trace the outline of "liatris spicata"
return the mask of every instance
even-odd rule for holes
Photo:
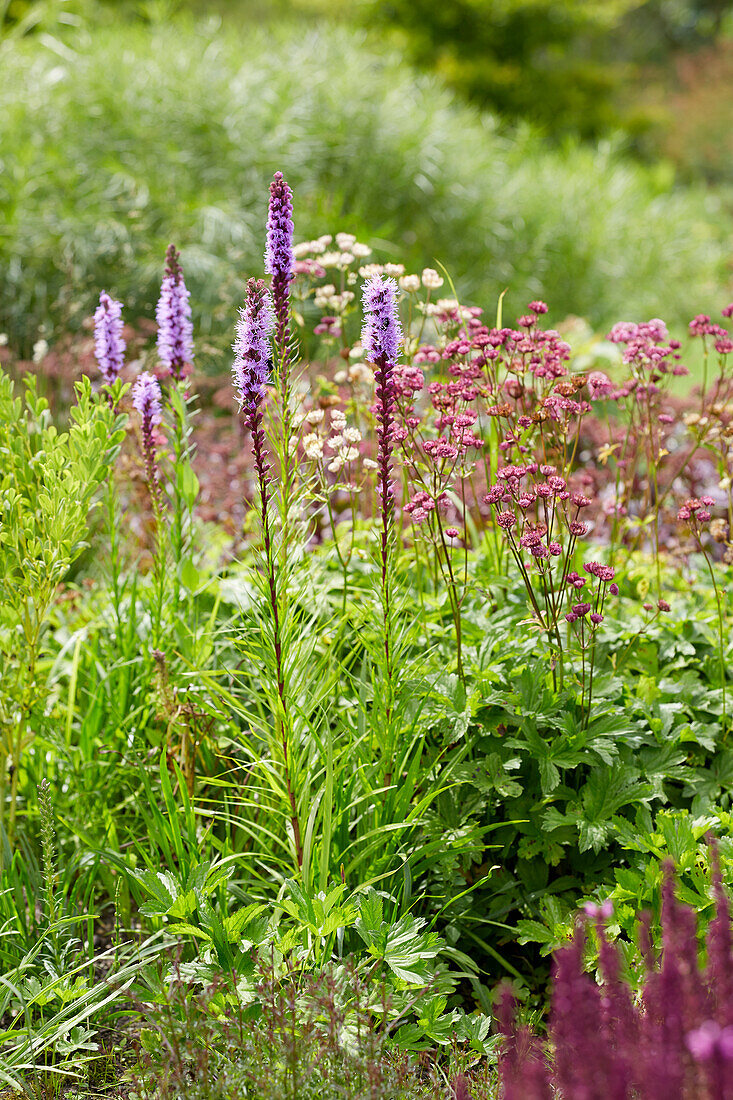
[[[267,240],[265,254],[265,271],[272,276],[272,291],[276,320],[276,341],[284,387],[283,392],[287,391],[288,375],[288,347],[290,335],[289,322],[289,286],[294,276],[295,259],[293,249],[293,215],[292,192],[281,172],[276,172],[270,187],[270,195],[267,225]]]
[[[363,301],[365,316],[362,333],[362,344],[366,360],[373,364],[376,384],[376,406],[378,449],[378,484],[381,500],[383,522],[382,535],[382,564],[383,584],[386,584],[388,539],[394,510],[394,489],[391,475],[393,443],[394,412],[396,397],[394,371],[402,337],[396,302],[397,287],[393,279],[384,279],[376,273],[363,287]]]
[[[240,311],[233,348],[236,356],[232,369],[234,386],[246,427],[251,431],[252,449],[258,483],[268,589],[273,628],[272,632],[280,710],[278,721],[293,834],[298,864],[302,865],[303,854],[297,804],[292,784],[289,757],[290,709],[288,703],[282,642],[281,610],[277,587],[276,559],[270,524],[270,465],[265,446],[262,404],[269,372],[270,354],[270,340],[275,323],[268,290],[262,280],[252,278],[247,282],[245,304]]]
[[[390,682],[392,673],[390,592],[389,587],[389,551],[394,515],[394,489],[392,481],[392,463],[394,416],[396,389],[394,374],[402,337],[397,307],[397,286],[393,279],[383,279],[375,273],[363,287],[364,321],[361,340],[366,360],[373,364],[376,384],[376,397],[378,485],[381,501],[382,522],[381,541],[381,578],[384,624],[384,645],[387,677]],[[391,713],[388,703],[388,719]]]
[[[156,520],[160,521],[161,502],[157,471],[155,433],[154,429],[161,423],[162,417],[161,392],[157,378],[145,371],[138,378],[133,386],[132,397],[133,406],[139,413],[142,419],[142,437],[147,479],[156,516]]]
[[[191,321],[190,295],[186,287],[179,261],[179,254],[171,243],[166,251],[166,268],[156,309],[156,319],[158,326],[157,346],[160,359],[166,366],[174,379],[179,380],[184,377],[184,367],[193,361],[193,327]]]
[[[232,370],[234,387],[238,397],[240,410],[245,410],[245,415],[251,418],[252,410],[256,410],[262,402],[269,377],[270,360],[271,356],[270,337],[274,328],[275,320],[267,291],[263,280],[249,279],[244,308],[240,310],[233,349],[236,355]]]
[[[103,290],[94,317],[94,345],[95,355],[102,375],[106,384],[111,385],[118,378],[123,364],[126,343],[123,338],[122,303],[114,299]]]

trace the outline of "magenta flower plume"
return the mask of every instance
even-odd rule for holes
[[[126,343],[122,336],[123,325],[122,318],[122,304],[103,291],[100,295],[99,304],[94,315],[94,343],[95,355],[102,375],[106,384],[111,385],[119,375],[123,364]]]
[[[233,382],[240,409],[251,410],[262,402],[268,381],[271,356],[270,339],[275,325],[275,321],[267,289],[263,281],[253,278],[248,281],[244,308],[240,309],[233,348],[236,356],[232,370]]]
[[[193,340],[193,328],[191,320],[190,295],[186,287],[179,261],[179,254],[171,243],[166,251],[166,268],[156,309],[156,319],[158,326],[157,346],[160,359],[167,367],[172,377],[178,380],[183,378],[185,365],[191,363],[194,357]]]

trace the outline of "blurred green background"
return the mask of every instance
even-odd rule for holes
[[[547,297],[553,321],[578,313],[600,328],[616,320],[659,315],[678,325],[698,311],[716,311],[730,299],[733,212],[733,16],[730,3],[717,0],[210,0],[0,0],[0,327],[17,353],[27,356],[40,336],[51,342],[84,323],[102,287],[123,299],[128,320],[152,315],[166,244],[172,239],[181,247],[199,333],[199,361],[209,370],[226,369],[234,312],[245,277],[261,270],[267,182],[282,167],[295,190],[297,237],[347,230],[374,246],[376,259],[406,262],[408,270],[444,262],[464,297],[491,309],[504,288],[509,318],[532,297]]]

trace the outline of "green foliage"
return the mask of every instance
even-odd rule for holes
[[[38,681],[37,667],[50,607],[57,588],[87,544],[88,517],[96,491],[108,473],[122,440],[121,419],[116,416],[111,403],[93,396],[88,378],[77,384],[69,431],[60,433],[51,420],[47,402],[36,394],[35,378],[27,379],[25,401],[15,397],[11,379],[0,371],[0,631],[0,655],[4,661],[0,695],[0,869],[3,865],[6,842],[12,844],[16,823],[18,779],[22,753],[33,735],[29,716],[43,699],[43,685]],[[5,820],[6,783],[10,780],[9,812]],[[116,398],[122,393],[118,384]]]
[[[724,0],[697,0],[672,4],[659,0],[603,0],[599,3],[586,0],[447,0],[437,5],[430,0],[373,0],[366,6],[366,19],[373,25],[398,28],[410,56],[421,65],[436,69],[450,85],[465,95],[505,117],[528,119],[555,136],[570,133],[590,138],[620,127],[633,133],[650,126],[651,116],[645,119],[637,103],[629,107],[621,94],[630,81],[647,75],[650,62],[666,63],[673,48],[691,49],[719,37],[728,7]]]
[[[441,257],[464,295],[491,302],[507,287],[506,310],[517,311],[528,297],[546,297],[559,314],[585,315],[600,326],[627,314],[686,316],[692,300],[702,310],[727,259],[728,219],[716,197],[699,191],[676,192],[665,170],[636,167],[611,147],[546,149],[528,128],[501,135],[492,121],[458,105],[430,79],[416,79],[393,54],[375,57],[354,34],[326,29],[237,34],[181,22],[146,30],[134,25],[94,30],[67,61],[30,39],[4,55],[0,118],[4,170],[0,176],[0,202],[5,213],[0,245],[0,329],[28,356],[44,325],[47,337],[90,316],[102,287],[124,300],[127,320],[152,316],[165,248],[171,238],[181,247],[199,335],[198,362],[218,370],[228,369],[232,311],[239,302],[241,271],[260,269],[266,184],[274,168],[282,167],[297,193],[298,234],[303,237],[344,229],[380,242],[379,257],[403,260],[417,270]]]

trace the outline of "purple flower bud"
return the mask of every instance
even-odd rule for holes
[[[363,287],[363,303],[365,315],[361,340],[367,361],[375,363],[382,359],[393,364],[397,361],[402,336],[397,307],[397,284],[392,278],[383,279],[375,273]]]
[[[596,625],[598,625],[603,622],[604,616],[599,613],[595,612],[590,614],[590,621]]]
[[[270,339],[275,322],[269,294],[263,280],[251,278],[247,283],[244,309],[240,309],[236,330],[236,337],[233,347],[236,357],[232,368],[233,382],[240,408],[257,406],[262,402],[269,377],[271,352]]]
[[[287,282],[291,281],[295,260],[293,249],[293,213],[292,192],[282,173],[277,171],[270,186],[270,195],[267,225],[267,238],[265,254],[265,271],[276,279],[280,279]]]
[[[614,596],[618,596],[619,592],[619,585],[615,582],[609,585],[609,590],[610,594]]]
[[[183,378],[185,364],[193,362],[193,327],[191,321],[190,296],[185,284],[182,270],[179,263],[179,254],[171,243],[166,253],[166,271],[162,282],[160,296],[156,309],[156,319],[158,326],[157,348],[160,359],[167,367],[172,377],[178,380]]]
[[[104,382],[111,385],[119,376],[123,363],[126,344],[122,336],[123,324],[121,316],[122,304],[103,291],[100,295],[99,304],[94,315],[94,343],[95,353]]]

